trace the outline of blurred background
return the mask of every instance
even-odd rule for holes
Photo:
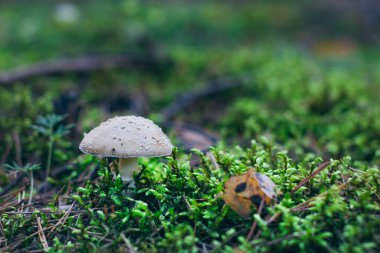
[[[288,149],[294,159],[310,152],[326,157],[338,158],[347,155],[359,160],[375,163],[380,161],[380,46],[380,0],[295,1],[153,1],[121,0],[36,1],[1,0],[0,8],[0,165],[14,161],[47,163],[46,153],[48,149],[44,135],[34,127],[39,118],[49,114],[66,115],[62,124],[74,124],[69,133],[55,142],[52,166],[66,163],[79,153],[77,146],[84,133],[111,116],[135,114],[151,118],[171,134],[173,141],[183,149],[195,147],[206,150],[209,145],[249,145],[252,138]]]

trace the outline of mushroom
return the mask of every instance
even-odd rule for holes
[[[133,177],[133,173],[138,170],[138,157],[154,157],[170,155],[173,147],[168,137],[163,132],[161,128],[148,119],[142,117],[132,116],[120,116],[109,119],[93,129],[87,135],[86,133],[80,144],[79,148],[82,152],[101,157],[114,157],[119,158],[119,171],[123,181],[131,181],[131,186],[134,186]]]

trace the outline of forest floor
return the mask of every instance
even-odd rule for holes
[[[380,61],[377,0],[359,4],[351,0],[337,3],[307,1],[303,3],[267,1],[240,1],[236,3],[208,1],[186,3],[142,1],[89,1],[50,3],[39,1],[26,4],[21,0],[0,2],[0,252],[9,252],[264,252],[378,252],[380,248],[380,186],[379,175],[380,153]],[[175,147],[171,156],[160,158],[140,158],[134,187],[122,182],[114,158],[99,158],[81,153],[78,147],[83,135],[107,119],[118,115],[138,115],[151,119],[166,132]]]

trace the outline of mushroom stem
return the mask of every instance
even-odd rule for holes
[[[130,185],[130,186],[134,186],[133,175],[134,171],[137,171],[138,169],[138,158],[120,158],[119,161],[119,171],[121,175],[123,181],[132,181]]]

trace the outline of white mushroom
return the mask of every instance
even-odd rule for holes
[[[85,135],[79,147],[82,152],[102,157],[115,157],[119,158],[119,170],[123,181],[132,181],[130,185],[134,186],[133,178],[133,174],[138,168],[137,157],[154,157],[170,155],[173,147],[168,137],[163,133],[162,129],[151,121],[142,117],[130,116],[121,116],[109,119],[98,126]]]

